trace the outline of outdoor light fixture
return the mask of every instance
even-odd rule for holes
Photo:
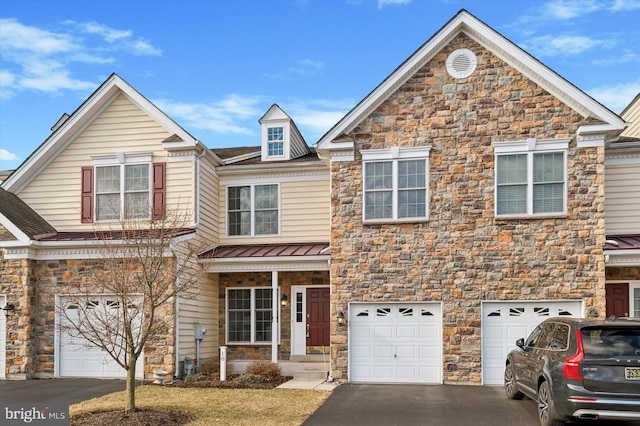
[[[343,324],[345,319],[345,316],[343,311],[338,311],[336,316],[339,324]]]
[[[8,318],[11,312],[14,311],[15,307],[13,304],[6,304],[2,309],[6,318]]]
[[[281,298],[281,304],[283,307],[287,305],[288,299],[287,295],[285,294],[283,294]]]

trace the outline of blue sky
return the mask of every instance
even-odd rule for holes
[[[310,146],[462,8],[467,10],[618,114],[640,90],[640,0],[193,0],[47,0],[0,0],[0,170],[14,169],[50,135],[50,129],[64,113],[71,113],[114,71],[208,147],[249,146],[259,145],[259,119],[274,102],[292,117]]]

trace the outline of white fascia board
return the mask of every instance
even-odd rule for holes
[[[613,267],[614,266],[640,266],[640,250],[604,250],[605,260],[605,266]]]

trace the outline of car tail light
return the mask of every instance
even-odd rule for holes
[[[579,367],[582,360],[584,360],[584,354],[582,342],[582,338],[580,330],[576,330],[576,334],[577,350],[576,354],[569,357],[565,359],[564,364],[563,373],[566,378],[571,379],[583,381],[583,378],[580,373]]]

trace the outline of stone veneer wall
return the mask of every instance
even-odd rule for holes
[[[91,268],[101,268],[101,260],[56,260],[44,261],[22,260],[4,260],[7,266],[2,275],[0,293],[7,293],[7,301],[16,305],[15,313],[11,315],[7,324],[7,378],[49,378],[54,376],[55,348],[55,294],[66,294],[70,288],[92,291],[91,280]],[[145,347],[145,377],[151,377],[154,370],[159,368],[173,373],[174,367],[173,357],[175,336],[174,327],[170,327],[148,341]],[[168,320],[169,324],[174,324],[174,305],[171,299],[164,308],[158,310],[158,315]]]
[[[242,344],[226,344],[226,289],[234,287],[271,287],[271,272],[247,272],[245,273],[219,273],[220,309],[219,316],[220,320],[219,335],[220,346],[227,345],[227,357],[228,361],[241,360],[271,360],[271,344],[254,345]],[[292,303],[291,286],[314,285],[324,285],[329,286],[330,280],[328,271],[296,271],[292,272],[279,272],[278,277],[281,294],[286,294],[290,300],[286,307],[281,307],[281,336],[279,348],[278,359],[283,360],[289,360],[291,352],[291,311]]]
[[[596,307],[601,316],[605,314],[604,265],[604,147],[577,148],[575,134],[583,118],[468,37],[459,35],[348,135],[355,141],[355,161],[332,163],[332,233],[331,237],[332,319],[338,310],[347,311],[349,301],[439,301],[443,302],[443,378],[445,383],[466,382],[481,383],[481,301],[514,300],[584,300],[586,308]],[[531,138],[572,138],[568,154],[568,216],[516,220],[496,219],[494,213],[494,158],[493,141],[516,141]],[[359,150],[431,145],[429,165],[429,220],[423,223],[389,224],[362,224],[362,165]],[[456,48],[468,48],[478,56],[479,65],[469,78],[456,80],[446,74],[446,57]],[[348,331],[332,324],[332,372],[337,379],[348,378]]]

